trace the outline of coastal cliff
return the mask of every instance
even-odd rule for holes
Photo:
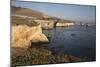
[[[62,22],[56,24],[57,27],[62,27],[73,26],[75,24],[73,23],[60,23]]]
[[[11,52],[12,58],[12,66],[26,65],[35,64],[44,64],[63,63],[67,62],[65,63],[74,62],[78,62],[83,61],[80,58],[69,55],[65,55],[65,54],[59,52],[51,51],[48,46],[49,40],[46,35],[42,32],[42,29],[51,29],[59,25],[59,24],[56,23],[62,22],[60,21],[62,20],[54,17],[46,16],[43,14],[39,12],[28,9],[27,8],[13,7],[12,11],[11,20],[12,25],[11,29],[12,27],[11,38],[12,36],[11,40],[12,54]],[[68,20],[67,22],[69,22]],[[61,24],[60,26],[62,26]]]
[[[62,28],[62,26],[66,27],[69,26],[73,26],[74,24],[71,20],[67,20],[55,17],[47,15],[44,14],[38,11],[33,10],[25,8],[17,7],[13,7],[12,12],[12,16],[13,18],[11,19],[15,21],[13,21],[15,24],[17,19],[17,23],[24,24],[22,23],[30,24],[30,25],[36,22],[37,23],[41,24],[41,27],[44,29],[53,29],[53,28],[61,26]]]
[[[38,42],[36,43],[41,42],[49,42],[47,38],[42,32],[41,26],[39,26],[41,25],[37,26],[30,27],[26,25],[19,25],[17,26],[12,26],[12,46],[15,47],[30,47],[31,46],[31,42],[36,42],[34,43]]]

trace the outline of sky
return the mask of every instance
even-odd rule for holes
[[[66,4],[51,3],[46,3],[34,2],[20,1],[13,1],[12,0],[11,5],[19,7],[30,8],[28,9],[36,10],[45,14],[56,17],[68,20],[78,21],[86,23],[95,23],[96,21],[96,7],[95,6],[85,5],[80,5]]]

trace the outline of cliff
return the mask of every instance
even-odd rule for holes
[[[65,20],[61,20],[57,22],[56,27],[60,27],[73,26],[74,24],[74,22],[73,21]]]
[[[62,27],[73,26],[75,24],[73,23],[57,23],[56,26],[58,27]]]
[[[15,23],[16,23],[17,20],[17,24],[18,23],[22,24],[25,23],[29,25],[30,24],[31,25],[36,22],[42,25],[40,26],[44,29],[50,29],[54,28],[58,26],[71,26],[75,24],[70,20],[66,20],[55,17],[49,16],[42,13],[38,11],[32,10],[27,8],[15,7],[13,5],[12,10],[12,22]]]
[[[12,47],[22,47],[23,48],[32,46],[31,42],[36,42],[34,43],[43,42],[48,42],[48,40],[46,36],[42,33],[42,30],[40,25],[38,26],[28,27],[30,26],[24,25],[20,25],[16,26],[12,26]]]
[[[51,17],[46,15],[46,16],[41,13],[40,12],[25,8],[17,7],[12,7],[12,16],[11,20],[12,24],[11,40],[12,46],[11,44],[12,48],[12,54],[11,52],[12,56],[11,56],[12,61],[12,65],[15,67],[17,65],[22,65],[39,64],[44,64],[59,63],[63,63],[76,62],[83,61],[80,58],[74,57],[70,55],[67,55],[57,52],[54,54],[54,51],[50,51],[48,48],[48,45],[44,46],[46,42],[47,44],[49,41],[46,36],[42,33],[42,28],[45,29],[51,29],[58,25],[56,24],[62,22],[61,19],[55,18],[56,17]],[[71,21],[67,21],[67,23],[69,22]],[[62,26],[61,24],[60,26]]]

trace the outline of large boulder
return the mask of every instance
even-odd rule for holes
[[[48,42],[48,40],[46,36],[42,33],[42,30],[40,25],[36,26],[30,27],[26,25],[20,25],[16,26],[12,26],[12,47],[30,47],[31,46],[31,42],[36,42],[34,43],[39,42]]]

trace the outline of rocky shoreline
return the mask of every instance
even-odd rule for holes
[[[44,33],[43,34],[42,29],[51,29],[55,27],[56,25],[55,23],[59,22],[54,20],[57,20],[57,18],[52,18],[48,16],[45,16],[45,19],[41,13],[34,11],[23,8],[14,8],[14,10],[12,16],[12,30],[11,37],[12,35],[11,41],[12,45],[11,46],[12,50],[11,48],[11,60],[12,60],[11,62],[13,67],[18,66],[25,65],[29,65],[46,64],[52,64],[65,63],[74,62],[78,62],[83,61],[80,58],[69,55],[65,55],[65,54],[59,52],[51,51],[48,47],[49,40],[48,39]],[[39,22],[44,21],[41,23]],[[61,22],[60,25],[62,25]],[[66,22],[65,20],[64,22]],[[18,10],[15,10],[16,9]],[[24,15],[26,16],[23,16]],[[30,17],[31,16],[33,17]],[[37,20],[34,20],[35,19]],[[38,20],[39,19],[41,20]]]
[[[69,55],[64,55],[66,54],[60,53],[58,52],[54,54],[49,50],[43,48],[39,48],[35,47],[37,48],[33,47],[35,48],[27,48],[29,49],[21,48],[12,48],[12,66],[16,67],[15,66],[31,65],[46,64],[52,64],[65,63],[80,62],[82,61],[80,58]]]
[[[64,63],[74,62],[78,62],[82,61],[80,58],[69,55],[66,55],[62,53],[49,50],[48,47],[49,40],[47,38],[42,32],[41,26],[30,27],[26,25],[20,25],[16,26],[12,26],[12,48],[11,52],[12,60],[12,66],[16,67],[15,66],[27,65],[31,65],[44,64],[49,64]]]

